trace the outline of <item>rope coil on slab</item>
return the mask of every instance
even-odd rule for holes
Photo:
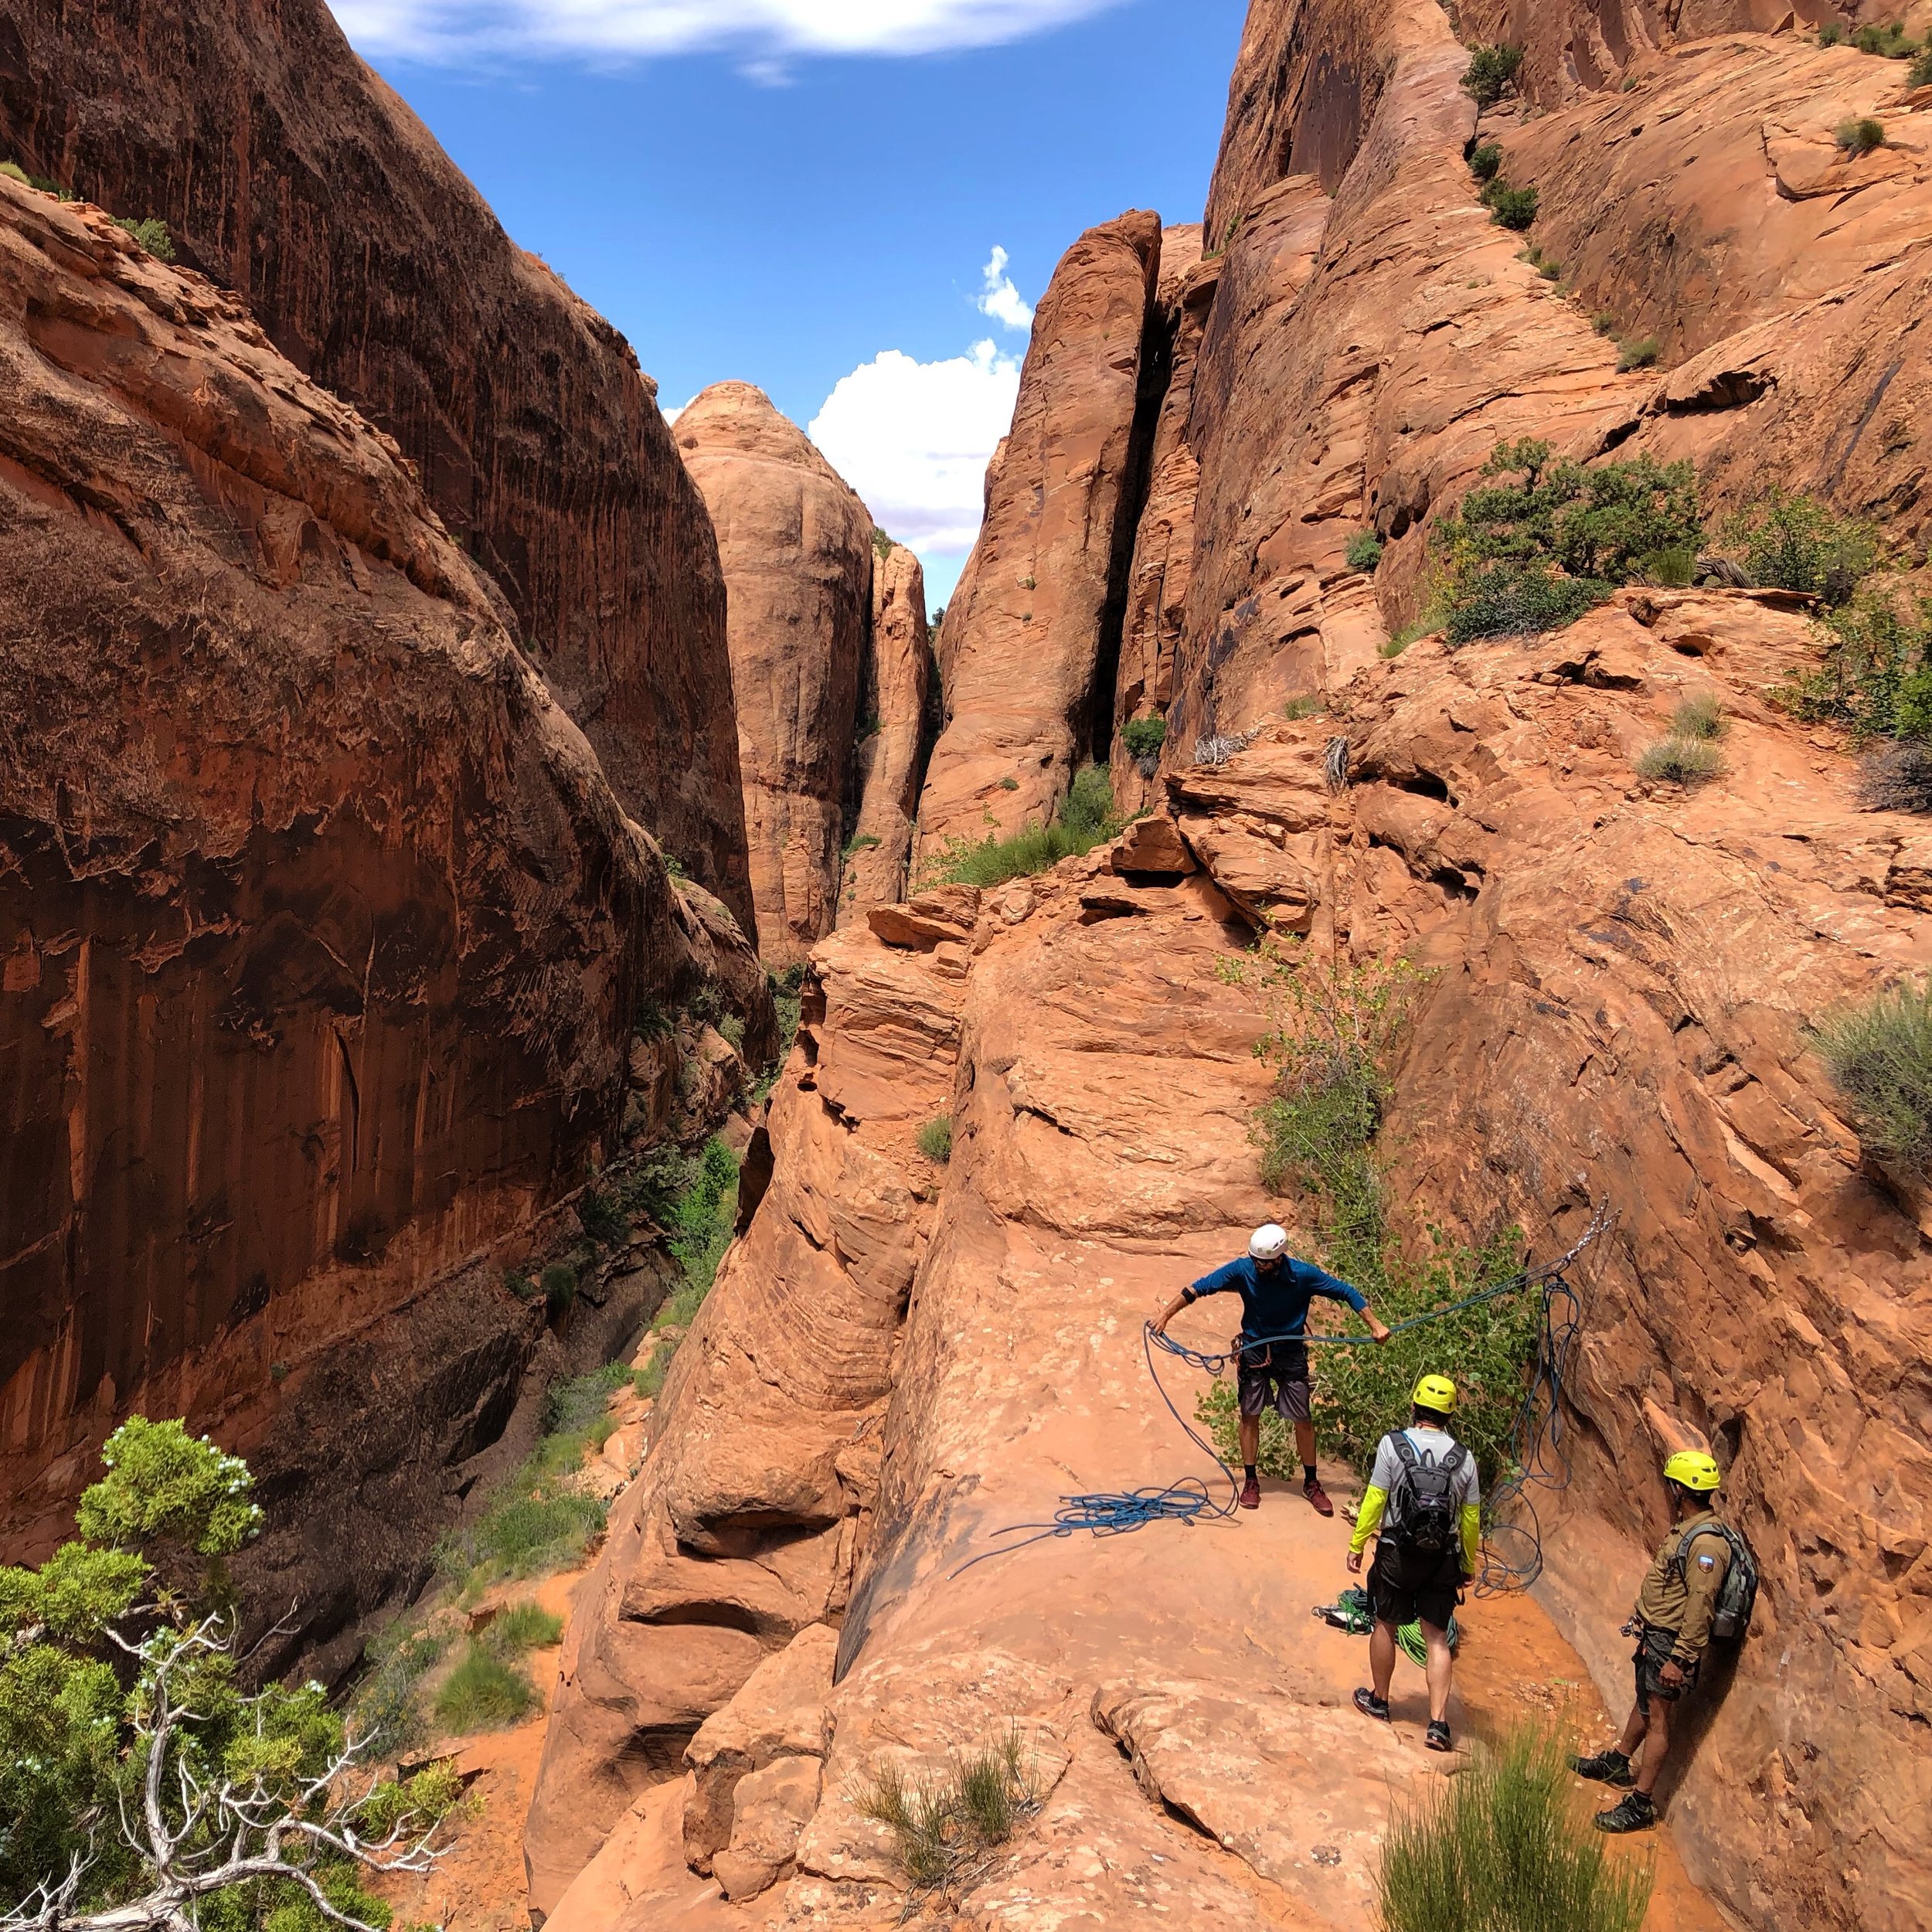
[[[1607,1202],[1597,1209],[1588,1227],[1564,1255],[1485,1290],[1390,1325],[1392,1335],[1448,1318],[1491,1300],[1532,1288],[1541,1290],[1545,1316],[1537,1355],[1511,1431],[1512,1475],[1493,1493],[1487,1509],[1481,1567],[1475,1587],[1479,1597],[1526,1587],[1541,1573],[1541,1534],[1529,1492],[1538,1487],[1560,1492],[1570,1481],[1562,1408],[1563,1390],[1581,1333],[1583,1303],[1566,1277],[1581,1255],[1607,1230],[1612,1219]],[[1219,1352],[1196,1349],[1161,1333],[1143,1324],[1143,1353],[1153,1386],[1183,1434],[1218,1467],[1229,1488],[1226,1501],[1217,1499],[1205,1478],[1187,1477],[1165,1485],[1063,1496],[1050,1522],[1013,1524],[992,1533],[996,1537],[1021,1537],[974,1556],[949,1573],[949,1581],[981,1563],[1044,1541],[1086,1533],[1100,1538],[1127,1533],[1157,1522],[1226,1518],[1237,1508],[1240,1482],[1214,1446],[1182,1415],[1162,1383],[1155,1360],[1155,1349],[1218,1379],[1237,1360],[1241,1348]],[[1247,1349],[1283,1341],[1339,1346],[1370,1345],[1367,1335],[1311,1335],[1254,1337]]]

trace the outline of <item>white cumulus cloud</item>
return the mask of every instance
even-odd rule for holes
[[[1009,257],[1005,248],[995,245],[983,272],[985,290],[976,304],[981,311],[1009,329],[1016,330],[1030,329],[1034,314],[1033,308],[1023,299],[1007,271]]]
[[[331,0],[334,12],[353,43],[366,53],[396,55],[428,60],[461,60],[510,54],[641,58],[698,51],[726,51],[743,56],[767,75],[779,75],[787,57],[814,55],[911,55],[1002,44],[1098,14],[1121,0]]]
[[[898,350],[887,350],[840,380],[809,427],[809,434],[828,460],[863,499],[879,525],[926,560],[961,556],[971,546],[981,520],[985,468],[993,451],[1009,427],[1019,389],[1020,364],[987,339],[961,356],[924,364]]]

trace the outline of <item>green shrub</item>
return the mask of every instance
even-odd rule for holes
[[[675,1341],[667,1337],[656,1344],[643,1366],[636,1371],[633,1379],[634,1391],[638,1396],[655,1401],[661,1394],[677,1349]]]
[[[1493,221],[1518,233],[1529,229],[1537,218],[1539,192],[1534,186],[1522,189],[1513,188],[1498,178],[1488,184],[1481,199],[1491,210]]]
[[[1640,754],[1634,766],[1640,776],[1650,781],[1674,782],[1687,786],[1697,784],[1715,777],[1721,769],[1722,760],[1715,747],[1702,739],[1671,736],[1655,743]]]
[[[1850,604],[1828,612],[1820,628],[1828,641],[1820,669],[1773,693],[1792,713],[1807,721],[1839,724],[1859,743],[1881,737],[1932,740],[1932,594],[1918,593],[1913,609],[1902,608],[1895,594],[1879,584],[1867,583]]]
[[[1845,121],[1837,128],[1835,137],[1838,146],[1853,159],[1885,146],[1886,137],[1883,124],[1874,117],[1866,117]]]
[[[1679,546],[1648,553],[1638,560],[1632,580],[1662,587],[1686,588],[1692,586],[1696,581],[1697,559],[1695,549]]]
[[[854,857],[862,852],[880,848],[883,842],[877,835],[868,834],[855,834],[847,841],[842,851],[842,861],[848,865]]]
[[[1345,554],[1345,560],[1350,570],[1372,574],[1378,567],[1383,556],[1383,545],[1372,530],[1362,530],[1356,532],[1349,539]]]
[[[1932,983],[1896,985],[1830,1016],[1811,1035],[1811,1043],[1850,1111],[1864,1145],[1882,1161],[1901,1171],[1923,1174],[1932,1163]]]
[[[579,1196],[576,1210],[580,1225],[587,1239],[596,1247],[612,1248],[628,1240],[631,1231],[630,1221],[617,1201],[594,1185],[587,1185]]]
[[[1932,813],[1932,746],[1917,740],[1896,740],[1883,745],[1862,762],[1857,784],[1860,801],[1867,809],[1901,811],[1919,814]]]
[[[550,1263],[543,1271],[540,1284],[549,1313],[553,1318],[560,1318],[573,1306],[580,1283],[577,1269],[568,1262]]]
[[[1430,1781],[1431,1793],[1393,1818],[1381,1850],[1376,1890],[1384,1932],[1641,1932],[1654,1879],[1649,1865],[1622,1865],[1611,1859],[1604,1839],[1577,1811],[1564,1750],[1554,1736],[1520,1730],[1495,1748],[1478,1744],[1472,1764],[1458,1777]]]
[[[447,1733],[459,1736],[509,1726],[520,1721],[532,1709],[536,1699],[532,1686],[522,1674],[483,1645],[472,1644],[437,1692],[434,1709],[438,1723]]]
[[[1774,486],[1727,519],[1719,533],[1726,548],[1740,550],[1753,580],[1758,585],[1818,595],[1827,605],[1842,605],[1850,599],[1861,581],[1877,567],[1879,560],[1879,536],[1875,524],[1839,513],[1807,495],[1786,492]]]
[[[560,1643],[564,1628],[563,1617],[549,1612],[534,1600],[523,1600],[505,1607],[488,1624],[483,1635],[487,1648],[502,1658],[510,1658],[531,1650],[549,1648]]]
[[[952,1117],[941,1115],[919,1128],[916,1138],[919,1150],[924,1157],[937,1165],[944,1165],[950,1162],[953,1140]]]
[[[172,262],[176,257],[168,228],[162,220],[151,217],[138,221],[128,217],[115,217],[115,224],[129,233],[145,252],[163,262]]]
[[[502,1277],[502,1285],[520,1301],[526,1303],[539,1299],[542,1291],[536,1284],[526,1275],[517,1270],[506,1269]]]
[[[30,179],[26,172],[15,162],[7,161],[0,163],[0,174],[22,185],[31,185]]]
[[[1601,336],[1613,337],[1616,335],[1617,327],[1614,317],[1609,311],[1598,311],[1593,319],[1593,326],[1596,332]]]
[[[1477,486],[1437,526],[1432,542],[1443,566],[1429,615],[1438,617],[1452,648],[1481,638],[1560,630],[1640,574],[1645,560],[1665,550],[1698,548],[1702,534],[1694,470],[1688,462],[1665,466],[1648,456],[1585,468],[1572,461],[1552,462],[1546,443],[1524,440],[1495,449],[1481,474],[1494,481]]]
[[[1008,1842],[1019,1825],[1037,1813],[1041,1803],[1036,1780],[1025,1760],[1018,1730],[1011,1730],[998,1743],[971,1753],[954,1753],[949,1772],[931,1782],[909,1786],[897,1764],[883,1763],[854,1795],[860,1814],[887,1826],[893,1835],[895,1853],[917,1900],[921,1893],[945,1896],[983,1869],[988,1853]]]
[[[372,1750],[384,1757],[397,1757],[420,1745],[427,1734],[417,1695],[422,1679],[443,1658],[450,1640],[446,1633],[417,1628],[403,1618],[371,1641],[366,1649],[366,1670],[355,1689],[351,1707],[353,1719],[371,1739]]]
[[[1704,693],[1685,699],[1674,710],[1671,728],[1672,735],[1680,739],[1692,740],[1714,740],[1720,737],[1726,727],[1720,699],[1713,693]]]
[[[889,559],[895,546],[893,541],[883,529],[875,526],[872,533],[872,543],[878,558],[882,561]]]
[[[1503,157],[1500,145],[1492,141],[1485,141],[1475,145],[1468,154],[1468,161],[1470,168],[1478,180],[1486,182],[1493,179],[1499,170]]]
[[[1913,90],[1932,85],[1932,45],[1927,45],[1914,58],[1908,77],[1908,83]]]
[[[725,1013],[717,1022],[717,1029],[721,1037],[736,1051],[743,1049],[745,1036],[745,1023],[741,1017],[733,1013]]]
[[[1821,24],[1817,31],[1817,43],[1821,46],[1832,46],[1842,44],[1846,38],[1842,24],[1833,19]]]
[[[1324,699],[1319,693],[1297,693],[1287,699],[1282,708],[1282,716],[1291,721],[1297,721],[1321,715],[1325,708]]]
[[[1129,756],[1138,760],[1158,756],[1164,745],[1166,728],[1165,719],[1156,716],[1131,719],[1122,726],[1122,741]]]
[[[1658,344],[1654,337],[1627,339],[1620,343],[1617,365],[1619,372],[1627,372],[1655,366],[1658,355]]]
[[[1046,827],[1029,825],[1004,841],[992,834],[977,845],[955,835],[924,869],[921,883],[961,883],[988,889],[1018,877],[1038,875],[1070,856],[1080,856],[1118,835],[1124,822],[1115,815],[1108,773],[1104,767],[1091,764],[1077,772],[1056,821]]]
[[[1859,52],[1876,56],[1895,59],[1907,59],[1917,51],[1917,44],[1909,39],[1902,22],[1896,20],[1880,24],[1869,24],[1859,28],[1854,36],[1854,43]]]
[[[1475,49],[1461,84],[1482,110],[1495,106],[1514,83],[1525,55],[1522,46],[1507,45],[1483,46]]]

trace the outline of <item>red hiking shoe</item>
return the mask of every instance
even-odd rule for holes
[[[1318,1479],[1311,1479],[1304,1483],[1304,1496],[1318,1514],[1324,1517],[1332,1517],[1335,1513],[1334,1506]]]
[[[1249,1509],[1258,1509],[1260,1498],[1258,1481],[1256,1478],[1250,1478],[1246,1481],[1240,1492],[1238,1500],[1240,1507]]]

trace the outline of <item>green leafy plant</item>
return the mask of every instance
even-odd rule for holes
[[[1560,630],[1640,574],[1645,561],[1662,550],[1698,548],[1702,532],[1694,471],[1688,462],[1662,466],[1648,456],[1587,468],[1571,461],[1552,462],[1548,444],[1528,440],[1496,448],[1481,473],[1485,479],[1437,525],[1432,541],[1441,567],[1427,617],[1440,622],[1452,648],[1481,638]]]
[[[1922,1175],[1932,1164],[1932,983],[1898,985],[1829,1015],[1813,1032],[1810,1040],[1851,1112],[1863,1145],[1882,1162],[1899,1172]]]
[[[1862,587],[1850,604],[1827,613],[1819,628],[1825,646],[1819,668],[1772,692],[1777,700],[1805,721],[1842,726],[1859,744],[1879,737],[1932,740],[1932,594],[1920,592],[1908,607],[1886,586],[1872,582]]]
[[[865,851],[880,849],[883,841],[876,834],[855,834],[847,841],[842,851],[842,862],[849,864],[855,855]]]
[[[1499,170],[1503,157],[1502,148],[1495,141],[1484,141],[1473,147],[1468,157],[1468,166],[1478,180],[1486,182],[1494,179]]]
[[[661,1335],[645,1364],[631,1377],[638,1394],[654,1399],[661,1393],[682,1332],[690,1327],[714,1284],[718,1267],[732,1240],[736,1218],[739,1159],[726,1143],[715,1137],[707,1142],[699,1160],[687,1164],[680,1192],[666,1206],[662,1218],[672,1232],[669,1249],[679,1265],[681,1283],[657,1312],[653,1328],[679,1332]]]
[[[166,223],[153,217],[138,220],[126,217],[115,217],[115,224],[130,234],[145,252],[165,263],[175,260],[175,252]]]
[[[1859,53],[1884,58],[1908,59],[1917,51],[1917,44],[1910,39],[1902,21],[1868,24],[1857,29],[1853,42]]]
[[[882,561],[889,559],[895,546],[894,542],[883,529],[875,526],[872,531],[871,541],[877,557]]]
[[[1932,44],[1922,48],[1914,58],[1908,75],[1908,84],[1913,90],[1932,85]]]
[[[1515,83],[1524,56],[1523,47],[1506,44],[1481,46],[1475,49],[1460,83],[1481,110],[1494,107]]]
[[[1641,1932],[1648,1908],[1654,1876],[1648,1866],[1619,1864],[1609,1857],[1604,1838],[1577,1810],[1564,1750],[1554,1736],[1526,1728],[1492,1746],[1478,1743],[1471,1765],[1455,1777],[1431,1781],[1431,1794],[1395,1815],[1383,1845],[1376,1882],[1382,1927],[1390,1932]]]
[[[1719,532],[1719,541],[1727,549],[1741,552],[1744,565],[1756,584],[1815,595],[1830,607],[1849,601],[1862,580],[1878,567],[1880,560],[1879,534],[1874,523],[1839,513],[1807,495],[1771,488],[1726,519]]]
[[[547,1265],[543,1271],[540,1284],[546,1308],[552,1319],[560,1320],[574,1303],[579,1285],[578,1270],[567,1261],[557,1261]]]
[[[1539,192],[1536,187],[1513,188],[1498,177],[1488,183],[1480,199],[1490,209],[1494,222],[1517,233],[1528,230],[1534,223],[1539,209]]]
[[[617,1201],[594,1185],[587,1185],[580,1194],[575,1210],[584,1236],[595,1247],[612,1248],[630,1239],[631,1222]]]
[[[1715,777],[1722,769],[1722,758],[1714,746],[1703,739],[1672,736],[1652,743],[1639,755],[1634,764],[1638,774],[1648,780],[1692,786]]]
[[[1069,856],[1080,856],[1118,835],[1124,823],[1115,813],[1107,768],[1094,764],[1077,772],[1056,821],[1049,825],[1029,825],[1005,840],[992,833],[977,845],[956,835],[922,869],[922,883],[961,883],[988,889],[1018,877],[1040,874]]]
[[[515,1725],[528,1715],[536,1702],[536,1694],[526,1676],[485,1645],[473,1642],[437,1692],[434,1709],[437,1723],[444,1731],[457,1736]]]
[[[22,1932],[266,1923],[306,1930],[325,1901],[339,1923],[366,1932],[388,1925],[388,1909],[361,1889],[365,1872],[430,1870],[443,1852],[442,1829],[461,1794],[447,1767],[398,1784],[365,1770],[371,1739],[330,1709],[319,1684],[245,1689],[224,1563],[262,1527],[247,1466],[175,1422],[135,1417],[111,1436],[102,1452],[104,1475],[81,1498],[76,1536],[38,1567],[0,1567],[0,1903]]]
[[[1846,38],[1843,26],[1836,20],[1830,20],[1821,24],[1817,31],[1817,43],[1821,47],[1835,46],[1843,43]]]
[[[1356,532],[1349,539],[1345,554],[1345,560],[1351,570],[1372,574],[1379,566],[1383,554],[1383,544],[1371,529]]]
[[[940,1165],[948,1165],[952,1155],[953,1127],[951,1116],[940,1116],[925,1124],[918,1131],[915,1138],[920,1151],[927,1159]]]
[[[726,1013],[721,1017],[717,1024],[717,1029],[721,1037],[736,1051],[743,1049],[745,1036],[745,1023],[741,1017],[733,1013]]]
[[[1158,757],[1164,744],[1166,732],[1165,719],[1157,716],[1131,718],[1122,727],[1122,740],[1129,756],[1138,760]]]
[[[520,1301],[526,1303],[537,1300],[542,1293],[539,1286],[526,1274],[516,1270],[505,1270],[502,1278],[504,1287]]]
[[[1658,358],[1658,343],[1654,336],[1638,338],[1627,338],[1620,343],[1617,365],[1619,372],[1628,372],[1655,366]]]
[[[1854,160],[1886,145],[1886,134],[1883,122],[1869,116],[1847,120],[1840,124],[1835,133],[1837,146]]]

